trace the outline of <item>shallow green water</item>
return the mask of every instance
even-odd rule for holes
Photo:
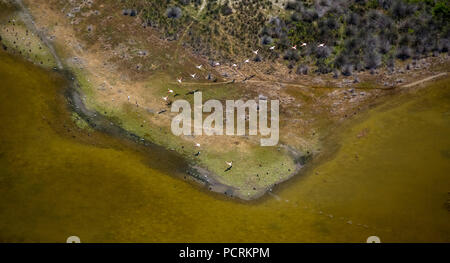
[[[83,242],[205,242],[210,241],[227,242],[345,242],[364,242],[369,235],[377,235],[384,241],[450,241],[450,214],[446,205],[450,188],[450,92],[447,84],[443,82],[417,94],[409,95],[371,111],[358,122],[343,131],[341,137],[333,139],[343,144],[333,155],[275,191],[274,195],[269,195],[257,201],[244,203],[207,192],[196,185],[183,180],[180,161],[168,153],[144,150],[127,142],[97,133],[90,133],[77,129],[71,122],[61,92],[64,81],[54,75],[0,53],[0,197],[0,241],[23,242],[64,242],[69,235],[78,235]],[[365,136],[357,138],[363,129]]]

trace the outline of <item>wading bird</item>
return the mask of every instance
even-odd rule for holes
[[[195,144],[196,147],[200,147],[201,145],[198,143]]]
[[[177,79],[178,83],[180,83],[181,85],[182,81],[182,78],[178,78],[180,79]]]
[[[302,47],[307,46],[307,43],[303,42],[301,45]]]
[[[257,50],[253,51],[254,54],[257,55],[259,51],[260,50]]]
[[[293,46],[292,45],[292,49],[296,50],[297,49],[297,45]]]
[[[237,67],[237,64],[232,64],[232,67]]]
[[[173,90],[169,89],[168,88],[168,93],[173,93]]]
[[[168,96],[164,97],[161,98],[165,101],[168,101]]]
[[[326,44],[322,43],[317,46],[319,47],[324,47],[325,45]]]
[[[245,63],[249,63],[249,59],[247,59],[243,62]]]
[[[195,74],[190,74],[190,75],[194,80],[196,75],[196,74],[194,73]]]
[[[273,50],[275,49],[275,46],[273,46],[268,49]]]
[[[196,66],[197,69],[201,69],[202,67],[202,65],[200,65]]]
[[[232,162],[226,162],[228,166],[227,170],[226,168],[225,171],[226,172],[228,171],[231,170],[232,166]]]

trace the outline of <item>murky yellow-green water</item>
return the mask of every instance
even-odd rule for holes
[[[450,241],[450,213],[446,205],[450,189],[450,90],[444,82],[369,112],[363,120],[346,129],[338,140],[342,146],[327,160],[317,165],[263,199],[247,203],[231,200],[209,193],[181,179],[179,160],[166,153],[145,151],[127,142],[94,132],[89,134],[74,127],[61,94],[64,81],[56,76],[6,55],[0,51],[0,242],[64,242],[68,236],[77,235],[84,242],[279,242],[364,242],[369,235],[377,235],[384,241]]]

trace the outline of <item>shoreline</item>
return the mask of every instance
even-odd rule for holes
[[[109,121],[106,117],[96,111],[87,109],[82,100],[82,95],[79,89],[78,81],[73,73],[64,67],[52,44],[48,41],[43,33],[36,28],[32,17],[28,10],[24,5],[21,0],[14,0],[14,2],[19,9],[25,24],[29,29],[40,37],[42,42],[50,51],[58,65],[58,69],[53,69],[59,73],[68,81],[69,85],[64,90],[64,96],[68,101],[67,105],[71,111],[76,113],[94,129],[107,134],[124,138],[138,144],[142,144],[146,147],[155,147],[175,155],[186,161],[188,160],[180,154],[172,151],[138,136]],[[212,173],[201,167],[188,163],[186,174],[190,176],[195,181],[207,187],[212,191],[217,193],[234,192],[234,187],[223,184],[217,181]]]
[[[65,68],[60,58],[57,54],[52,43],[46,39],[45,34],[38,30],[32,17],[28,10],[21,0],[14,0],[25,25],[33,32],[40,37],[41,41],[49,50],[57,63],[58,67],[53,70],[63,75],[69,84],[64,91],[64,95],[68,102],[69,110],[79,115],[82,119],[88,123],[90,127],[96,130],[110,135],[124,138],[137,144],[141,144],[147,147],[155,147],[175,155],[186,161],[188,167],[186,167],[186,174],[196,182],[210,191],[230,197],[236,197],[241,200],[248,201],[257,199],[263,196],[275,186],[289,179],[298,174],[302,167],[296,161],[295,170],[286,177],[262,189],[251,195],[246,196],[239,192],[239,188],[219,182],[217,179],[217,175],[205,168],[191,162],[181,154],[172,151],[164,147],[154,143],[126,130],[110,121],[104,116],[98,112],[87,108],[81,99],[83,95],[80,90],[78,81],[74,74],[69,70]],[[290,150],[290,154],[295,160],[301,157],[298,153],[294,153]],[[282,147],[288,147],[283,145],[278,145]]]
[[[65,96],[69,102],[70,110],[76,113],[94,129],[105,133],[132,141],[138,144],[143,144],[147,147],[159,147],[165,151],[172,153],[185,160],[188,165],[186,173],[195,181],[206,187],[211,191],[223,194],[227,196],[234,197],[247,201],[257,199],[263,196],[275,186],[290,179],[299,173],[303,166],[312,157],[309,155],[302,155],[294,150],[285,145],[280,144],[277,146],[286,148],[290,155],[294,161],[295,167],[294,171],[283,178],[276,181],[270,185],[260,189],[248,196],[238,190],[241,189],[226,184],[220,183],[218,179],[220,177],[216,174],[203,167],[199,166],[181,153],[177,153],[170,149],[143,138],[126,130],[120,126],[113,123],[105,116],[96,111],[87,109],[82,99],[83,95],[80,89],[78,80],[72,71],[65,69],[51,42],[46,38],[44,33],[40,32],[36,27],[33,19],[26,6],[19,0],[13,0],[20,9],[20,13],[27,27],[34,32],[40,37],[43,44],[47,46],[58,65],[59,69],[55,68],[54,70],[63,74],[70,84],[65,92]],[[422,83],[422,80],[412,83],[401,86],[406,88]],[[396,90],[396,86],[392,88],[378,88],[382,90]],[[441,75],[446,73],[441,73],[435,76]],[[290,85],[297,85],[293,84],[284,83]],[[201,83],[196,84],[201,86]],[[428,78],[435,78],[433,76]],[[209,83],[207,85],[214,85]]]
[[[82,119],[88,123],[90,127],[96,130],[110,135],[124,138],[138,144],[142,144],[146,147],[156,147],[160,150],[169,152],[186,161],[188,166],[186,172],[193,180],[207,188],[210,191],[230,197],[236,197],[243,200],[248,201],[257,199],[272,191],[273,187],[288,180],[297,175],[306,163],[311,158],[311,154],[303,156],[292,148],[286,145],[279,144],[279,147],[286,148],[289,154],[295,162],[295,170],[284,178],[264,188],[249,196],[245,196],[236,190],[240,189],[230,185],[224,184],[215,179],[219,176],[205,168],[191,162],[181,154],[170,150],[160,145],[154,143],[126,130],[110,121],[104,116],[96,111],[87,109],[82,100],[82,96],[76,77],[68,70],[64,69],[59,71],[70,84],[65,90],[65,97],[68,101],[68,105],[71,111],[77,113]]]
[[[104,116],[96,111],[87,109],[82,100],[82,96],[80,93],[78,83],[76,79],[71,72],[67,70],[60,71],[66,79],[70,83],[65,90],[65,97],[68,101],[68,105],[72,111],[78,114],[82,119],[88,123],[90,127],[98,131],[117,137],[124,138],[137,144],[141,144],[149,148],[157,148],[161,151],[164,151],[174,155],[186,161],[188,167],[186,167],[186,174],[198,183],[209,189],[210,191],[227,195],[232,197],[236,196],[244,200],[248,200],[237,195],[234,195],[236,188],[230,185],[223,184],[218,181],[215,174],[202,167],[196,165],[189,162],[183,155],[147,140],[133,133],[126,130],[110,121]]]

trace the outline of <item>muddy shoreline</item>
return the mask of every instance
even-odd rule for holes
[[[96,130],[109,135],[124,138],[138,144],[142,145],[151,149],[155,149],[160,152],[163,151],[176,158],[186,160],[181,154],[169,150],[163,147],[145,139],[135,134],[130,132],[115,124],[105,116],[93,110],[88,109],[83,102],[81,92],[76,79],[72,73],[68,70],[60,71],[66,79],[70,81],[70,83],[64,93],[65,97],[67,100],[70,110],[78,114],[82,119],[88,123],[90,127]],[[219,182],[215,179],[215,175],[203,168],[192,164],[186,163],[186,174],[192,177],[197,182],[203,185],[213,192],[222,193],[232,193],[231,197],[236,189],[231,186],[225,185]]]
[[[152,149],[156,149],[159,151],[164,151],[175,157],[185,160],[187,159],[180,154],[165,148],[128,131],[117,125],[103,115],[96,111],[88,109],[83,102],[81,92],[76,77],[69,71],[64,69],[57,71],[63,75],[65,79],[69,81],[69,85],[65,90],[64,95],[67,100],[68,104],[70,110],[78,114],[82,119],[88,123],[91,128],[109,135],[125,138],[137,144],[143,145]],[[217,175],[203,167],[199,166],[194,163],[187,163],[186,174],[190,176],[197,182],[205,186],[208,190],[231,197],[236,197],[243,200],[252,200],[260,198],[277,185],[288,180],[299,173],[304,164],[312,157],[310,156],[303,156],[295,150],[285,145],[279,145],[287,150],[295,162],[295,170],[288,176],[267,187],[262,189],[250,196],[246,196],[237,191],[238,189],[235,187],[221,183],[216,179]]]
[[[53,45],[46,37],[44,33],[38,30],[32,17],[28,10],[21,0],[14,0],[15,5],[17,6],[24,22],[28,28],[40,37],[44,45],[48,47],[58,66],[53,70],[63,75],[63,76],[69,83],[63,92],[68,104],[69,110],[76,113],[94,129],[112,136],[123,138],[152,149],[156,149],[167,153],[175,158],[187,161],[185,157],[178,153],[169,150],[124,129],[98,112],[88,109],[83,101],[83,95],[75,75],[69,70],[65,68],[61,59],[57,54]],[[217,179],[217,175],[207,169],[191,162],[186,162],[186,174],[198,183],[204,186],[210,191],[223,194],[229,197],[236,197],[246,201],[260,198],[277,185],[288,180],[299,173],[305,162],[311,156],[302,156],[296,151],[285,145],[280,145],[280,147],[286,148],[290,155],[296,163],[294,171],[286,177],[278,181],[271,185],[259,190],[255,194],[249,195],[245,195],[240,192],[238,188],[221,183]]]
[[[143,145],[152,149],[156,149],[159,151],[163,151],[179,159],[187,160],[182,155],[171,151],[163,147],[146,140],[133,133],[127,131],[109,120],[101,114],[93,110],[88,109],[83,102],[82,98],[83,96],[81,92],[75,75],[64,67],[52,44],[47,39],[44,33],[38,30],[30,13],[20,0],[13,0],[26,25],[31,31],[40,37],[44,45],[47,46],[58,65],[54,70],[62,75],[69,83],[63,92],[68,104],[69,110],[76,113],[94,129],[101,132],[114,136],[125,138],[137,144]],[[228,193],[228,195],[235,196],[233,191],[237,190],[231,186],[225,185],[219,182],[215,179],[213,174],[205,169],[192,164],[186,164],[186,174],[192,177],[193,180],[205,186],[211,191],[219,193]]]

